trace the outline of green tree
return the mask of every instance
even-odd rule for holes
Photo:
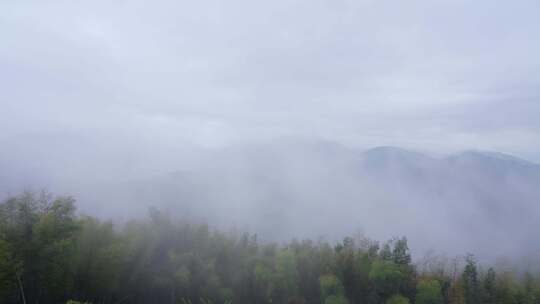
[[[391,246],[391,242],[386,242],[381,249],[379,253],[380,258],[383,260],[388,261],[393,260],[392,250]]]
[[[344,288],[340,280],[334,275],[328,274],[322,276],[319,278],[321,291],[321,296],[323,303],[327,304],[336,304],[347,303],[346,299],[344,295]]]
[[[396,239],[392,242],[394,243],[394,247],[392,251],[392,258],[394,262],[398,265],[409,265],[411,262],[411,257],[406,236],[401,238]]]
[[[105,299],[112,299],[120,286],[120,276],[125,265],[126,249],[123,240],[118,236],[111,221],[102,222],[94,218],[88,217],[82,217],[79,221],[80,231],[77,235],[74,261],[74,298],[85,299],[94,302],[101,302]]]
[[[43,191],[39,196],[29,191],[18,196],[9,198],[0,205],[0,214],[1,232],[10,249],[10,259],[14,280],[21,302],[61,302],[63,297],[71,291],[73,282],[72,278],[73,269],[71,261],[74,253],[75,237],[79,227],[76,221],[74,199],[67,197],[55,197]]]
[[[11,253],[9,249],[9,244],[5,240],[2,234],[0,234],[0,299],[8,299],[11,296],[15,293],[15,289],[16,287],[13,280],[15,274],[13,266],[11,262]],[[0,300],[1,304],[3,300]]]
[[[372,265],[371,270],[369,274],[369,279],[374,283],[376,290],[382,298],[386,298],[391,295],[395,294],[399,291],[401,284],[405,277],[398,264],[397,266],[393,261],[383,261],[375,261]]]
[[[477,263],[473,255],[470,254],[466,256],[466,264],[462,276],[463,292],[465,304],[476,304],[480,303],[480,293],[478,281]]]
[[[484,297],[483,302],[488,303],[496,303],[497,301],[496,271],[492,268],[489,268],[487,272],[483,281],[484,295]]]
[[[295,255],[292,250],[284,250],[279,252],[276,258],[277,259],[276,264],[275,274],[273,279],[274,281],[274,286],[276,286],[276,294],[273,298],[283,303],[288,299],[293,297],[297,295],[298,287],[298,280],[297,263]]]
[[[35,297],[54,301],[62,299],[66,293],[70,291],[73,285],[73,276],[72,278],[73,267],[72,263],[75,247],[75,237],[79,227],[75,215],[75,207],[73,198],[57,198],[48,205],[40,215],[38,221],[34,224],[33,231],[33,246],[38,249],[34,251],[34,256],[39,262],[36,268],[37,272],[33,274],[38,280],[38,293]]]
[[[399,294],[397,294],[392,296],[384,303],[389,304],[408,304],[410,303],[409,299]]]
[[[436,280],[432,279],[424,279],[419,281],[417,285],[417,292],[415,302],[417,304],[442,304],[443,300],[440,283]]]
[[[342,295],[330,295],[325,299],[324,304],[347,304],[349,303],[347,299]]]

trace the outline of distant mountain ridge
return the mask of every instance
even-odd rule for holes
[[[358,231],[378,239],[383,239],[398,235],[407,235],[414,247],[421,251],[433,248],[461,253],[467,251],[494,258],[498,255],[519,256],[534,253],[540,256],[540,240],[536,233],[540,216],[540,165],[503,153],[470,150],[443,157],[435,157],[401,148],[384,146],[361,151],[330,142],[302,142],[286,141],[216,150],[201,156],[199,160],[165,174],[151,177],[134,177],[130,180],[116,183],[98,182],[87,184],[75,183],[69,187],[59,188],[61,193],[70,193],[79,199],[82,211],[90,213],[108,212],[112,215],[143,215],[150,205],[162,208],[172,215],[205,221],[219,227],[237,227],[257,232],[262,239],[279,240],[294,237],[323,237],[334,240]]]

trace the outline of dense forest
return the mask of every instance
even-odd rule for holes
[[[207,225],[183,222],[173,219],[156,209],[150,209],[148,218],[129,221],[120,225],[76,213],[75,199],[68,197],[55,197],[46,193],[35,194],[28,192],[5,199],[0,205],[0,303],[74,303],[78,302],[99,303],[165,303],[200,304],[216,303],[322,303],[326,304],[359,303],[478,304],[482,303],[519,304],[540,304],[540,277],[536,274],[481,266],[471,254],[450,261],[434,258],[413,264],[405,236],[382,243],[363,237],[345,237],[342,242],[332,243],[320,240],[293,240],[285,244],[259,242],[255,234],[216,231]]]

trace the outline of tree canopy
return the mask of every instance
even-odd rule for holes
[[[132,220],[121,225],[76,213],[75,199],[68,197],[55,197],[46,193],[35,194],[27,192],[0,202],[0,303],[214,303],[243,303],[400,304],[414,303],[419,304],[540,304],[540,281],[537,275],[530,273],[497,272],[493,268],[483,272],[473,255],[467,255],[463,269],[440,267],[435,271],[420,270],[412,261],[406,237],[394,238],[380,246],[378,242],[365,238],[345,238],[342,242],[331,243],[323,241],[297,240],[282,244],[259,242],[256,235],[245,233],[223,233],[207,225],[174,220],[157,209],[151,209],[148,218]]]

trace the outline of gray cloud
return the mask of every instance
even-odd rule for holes
[[[449,192],[444,182],[453,167],[427,162],[430,174],[435,174],[432,192],[423,193],[424,178],[410,190],[406,188],[378,189],[393,184],[363,176],[360,180],[353,165],[363,149],[384,144],[442,155],[466,149],[497,150],[540,162],[540,37],[540,4],[537,0],[513,2],[449,0],[427,1],[316,0],[268,1],[147,1],[135,0],[51,1],[4,0],[0,4],[0,192],[32,184],[81,195],[83,211],[96,214],[142,210],[153,201],[127,205],[143,197],[174,204],[179,197],[195,201],[192,212],[219,221],[235,220],[261,224],[260,228],[281,236],[294,231],[305,235],[318,229],[338,237],[359,227],[381,239],[398,230],[413,236],[412,243],[422,249],[449,246],[438,241],[461,242],[457,250],[474,247],[481,237],[463,238],[472,231],[479,235],[500,224],[488,212],[505,214],[505,198],[515,198],[534,213],[538,195],[530,179],[473,181],[480,191],[463,186],[457,176]],[[504,252],[514,253],[529,235],[507,223],[495,238],[502,243],[510,235],[519,235],[514,242],[506,242]],[[491,200],[489,188],[500,188],[501,211],[484,212],[482,202]],[[477,227],[462,225],[472,210],[482,215]],[[193,190],[166,174],[177,170],[189,179]],[[305,224],[311,221],[340,223],[336,229]],[[485,171],[460,168],[466,177],[484,176]],[[258,220],[273,218],[288,224],[275,228],[275,222]],[[403,218],[413,218],[434,229],[407,222]],[[293,211],[286,213],[274,201],[284,202]],[[305,138],[335,142],[318,146]],[[147,196],[136,195],[148,187]],[[441,209],[453,215],[449,220]],[[109,207],[109,200],[119,203]],[[482,244],[490,250],[493,244]]]
[[[90,137],[89,142],[101,141],[105,133],[113,141],[122,140],[127,133],[137,142],[170,146],[167,142],[185,140],[186,144],[212,146],[286,135],[317,136],[355,146],[393,144],[438,151],[457,150],[472,145],[477,148],[502,149],[536,160],[540,159],[537,140],[540,127],[535,117],[538,112],[539,59],[535,54],[540,52],[537,2],[495,3],[488,1],[417,1],[402,3],[383,1],[344,1],[274,1],[268,4],[247,1],[206,1],[195,3],[179,1],[159,1],[152,4],[142,1],[4,1],[0,12],[2,44],[0,48],[3,120],[1,126],[6,131],[0,138],[4,145],[13,144],[14,139],[54,136],[64,138],[66,133]],[[106,141],[102,149],[111,148]]]

